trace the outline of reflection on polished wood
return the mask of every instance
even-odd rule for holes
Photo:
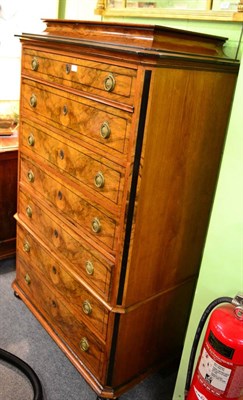
[[[1,223],[0,236],[0,260],[15,255],[16,249],[16,224],[14,218],[14,214],[16,213],[17,201],[17,169],[18,147],[18,132],[16,131],[8,136],[0,136],[0,219]]]

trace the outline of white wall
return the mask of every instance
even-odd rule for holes
[[[68,19],[92,20],[99,20],[102,18],[99,16],[94,14],[94,10],[96,6],[97,2],[97,0],[66,0],[66,7],[65,18]]]
[[[18,107],[20,82],[20,58],[21,48],[19,40],[15,35],[24,32],[40,32],[44,30],[44,25],[41,21],[41,18],[57,18],[58,12],[58,0],[44,0],[40,1],[28,0],[1,0],[0,5],[0,114],[5,114],[7,109],[14,107],[14,108]]]

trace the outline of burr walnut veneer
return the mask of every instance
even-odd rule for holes
[[[152,371],[178,360],[180,356],[198,274],[221,158],[238,69],[238,62],[225,58],[222,49],[226,39],[156,26],[57,20],[45,20],[46,28],[43,34],[24,33],[20,37],[22,49],[21,108],[17,226],[17,273],[13,288],[99,396],[106,398],[116,398]]]

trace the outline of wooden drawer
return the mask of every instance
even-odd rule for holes
[[[72,231],[63,225],[63,223],[49,211],[43,209],[38,205],[38,201],[31,199],[31,197],[24,194],[20,189],[19,196],[19,206],[18,213],[19,219],[27,225],[31,231],[35,231],[37,235],[41,237],[43,242],[55,252],[64,260],[63,263],[69,265],[72,270],[83,279],[100,294],[107,300],[109,299],[111,282],[111,275],[114,264],[103,256],[83,239]],[[27,206],[31,208],[32,216],[28,217],[26,213]]]
[[[77,192],[69,186],[65,186],[62,181],[62,177],[54,176],[45,172],[28,159],[21,157],[20,172],[20,183],[26,185],[37,194],[45,200],[52,204],[57,209],[61,216],[64,216],[69,222],[74,223],[78,228],[82,229],[84,233],[88,235],[99,244],[99,241],[108,247],[113,250],[116,246],[116,241],[118,228],[118,224],[114,218],[112,218],[99,208],[84,200],[80,192]]]
[[[109,200],[115,204],[120,204],[124,185],[124,168],[116,164],[111,162],[107,159],[98,155],[93,152],[74,144],[67,140],[49,131],[49,133],[26,123],[23,123],[22,130],[21,149],[27,148],[32,152],[40,156],[54,166],[68,177],[74,179],[78,184],[82,183],[84,188],[96,193],[102,200]]]
[[[63,85],[69,88],[73,88],[127,104],[132,105],[134,101],[135,84],[137,71],[135,69],[119,67],[104,63],[85,60],[78,58],[65,56],[54,53],[43,52],[29,49],[24,49],[23,53],[22,68],[22,73],[36,78]]]
[[[96,335],[100,336],[104,341],[106,338],[108,315],[108,310],[87,290],[85,288],[80,281],[57,260],[54,255],[44,248],[38,240],[26,230],[18,224],[17,230],[18,234],[17,248],[19,253],[27,265],[30,266],[30,271],[36,271],[41,274],[43,280],[47,280],[49,284],[53,286],[53,290],[56,290],[60,296],[64,297],[79,317],[77,318],[85,322],[89,327],[90,329],[95,331]]]
[[[106,151],[111,148],[122,154],[127,152],[127,142],[131,127],[131,114],[113,107],[78,96],[32,81],[24,79],[22,87],[22,112],[28,113],[32,117],[37,117],[48,124],[61,129],[69,135],[71,134],[82,140],[87,141],[91,140],[102,145]]]
[[[17,280],[19,285],[37,309],[47,320],[51,327],[55,327],[54,329],[62,341],[74,351],[82,362],[85,362],[86,366],[97,375],[99,379],[102,379],[102,371],[104,367],[105,359],[105,347],[90,331],[85,324],[76,318],[75,314],[71,312],[67,304],[59,294],[52,290],[52,287],[42,280],[42,277],[28,265],[24,263],[23,259],[19,255],[18,259]]]

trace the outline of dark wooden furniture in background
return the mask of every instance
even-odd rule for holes
[[[15,255],[16,249],[16,222],[14,218],[17,208],[17,170],[18,148],[18,136],[15,132],[12,136],[0,136],[0,260]]]
[[[46,20],[47,28],[44,34],[22,34],[21,39],[23,47],[22,64],[19,178],[18,194],[17,273],[13,288],[43,325],[98,395],[108,398],[115,398],[155,369],[180,358],[201,260],[218,174],[239,65],[237,61],[227,59],[223,53],[224,38],[154,26],[56,20]]]

